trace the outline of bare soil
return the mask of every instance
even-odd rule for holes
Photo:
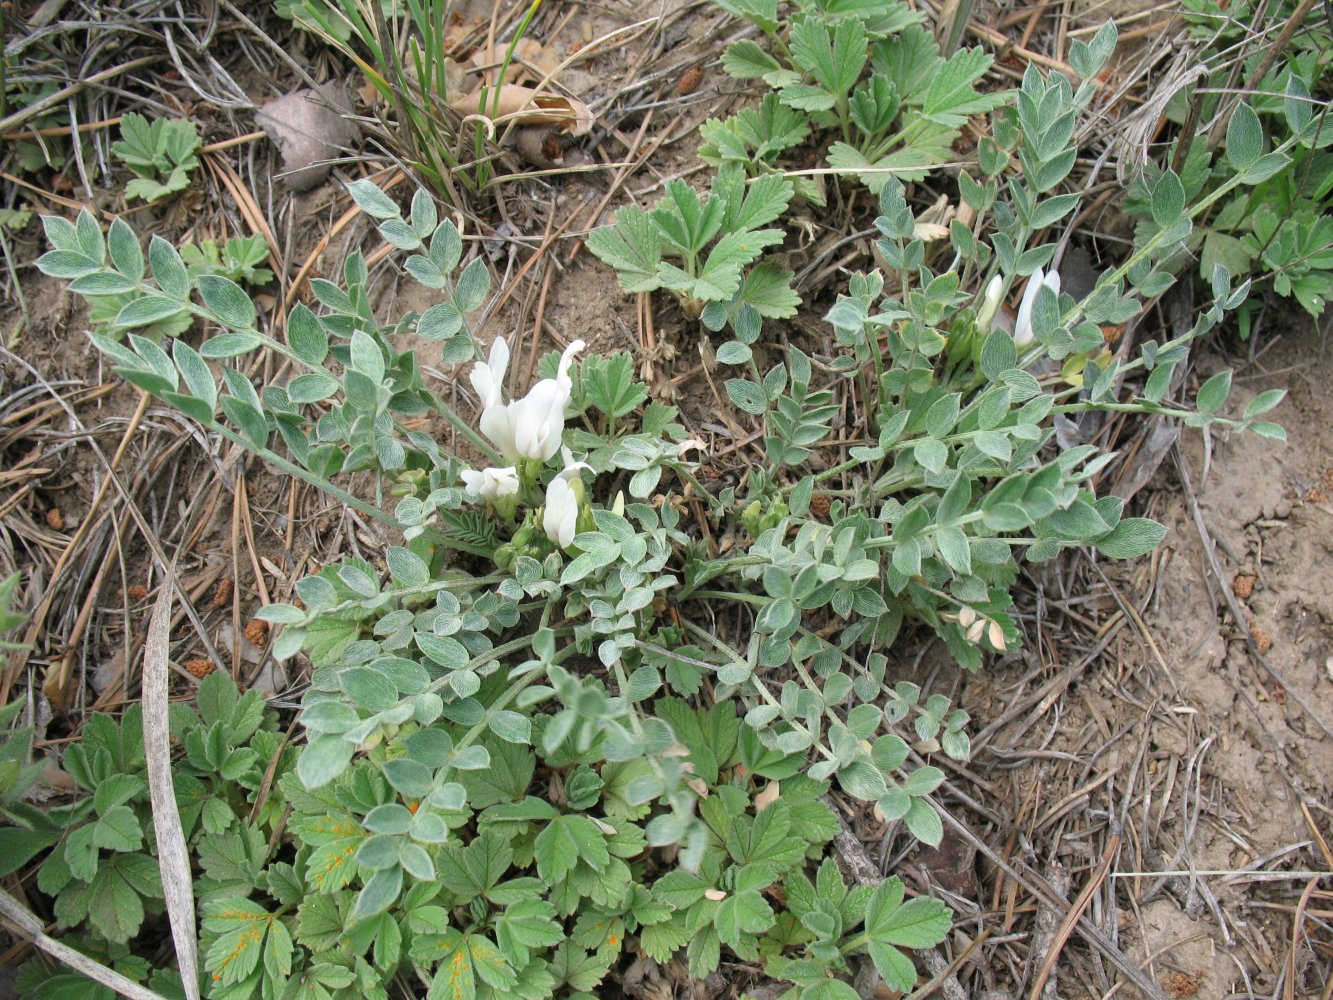
[[[1153,555],[1132,566],[1069,563],[1033,574],[1025,654],[961,682],[963,700],[980,730],[973,761],[954,780],[975,834],[1016,871],[1006,873],[982,848],[980,891],[974,895],[977,926],[996,940],[1025,929],[1033,936],[1008,954],[1025,962],[1009,975],[1026,981],[1051,949],[1062,949],[1052,975],[1058,997],[1141,996],[1078,932],[1065,943],[1054,931],[1068,910],[1036,900],[1035,918],[1024,917],[1024,898],[1043,887],[1055,887],[1069,904],[1082,901],[1086,921],[1169,997],[1273,996],[1321,997],[1330,979],[1329,953],[1302,899],[1327,869],[1333,776],[1333,622],[1328,486],[1333,477],[1330,399],[1322,389],[1333,365],[1324,337],[1302,318],[1266,335],[1253,361],[1247,344],[1230,343],[1232,358],[1213,347],[1199,362],[1196,384],[1221,366],[1239,368],[1231,405],[1238,409],[1265,388],[1291,389],[1273,415],[1290,435],[1285,446],[1250,435],[1223,438],[1186,430],[1139,505],[1169,527],[1167,538]],[[995,961],[1005,950],[975,962],[982,981],[1012,988]],[[936,883],[948,883],[949,859],[929,855],[921,861]]]

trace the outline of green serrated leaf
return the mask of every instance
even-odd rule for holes
[[[587,245],[590,251],[605,263],[615,268],[622,288],[627,293],[648,292],[661,286],[658,270],[661,259],[661,238],[646,212],[636,206],[625,206],[618,211],[613,224],[593,231],[589,236]]]
[[[931,75],[921,110],[922,117],[937,124],[953,128],[962,127],[969,116],[991,111],[1005,103],[1007,95],[1003,92],[981,94],[974,89],[974,83],[982,77],[993,61],[993,56],[980,49],[964,49],[956,52]]]

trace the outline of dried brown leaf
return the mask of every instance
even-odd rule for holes
[[[591,130],[594,118],[590,108],[580,100],[547,92],[540,92],[525,86],[507,84],[500,88],[498,103],[494,91],[487,92],[484,109],[480,110],[483,100],[480,90],[449,102],[452,109],[463,115],[481,114],[498,125],[512,122],[520,125],[541,124],[558,124],[571,134],[582,135]]]

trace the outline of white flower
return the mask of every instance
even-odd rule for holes
[[[503,403],[503,383],[510,356],[507,341],[502,337],[495,339],[487,363],[477,363],[470,374],[471,382],[480,399],[482,412],[479,422],[480,429],[497,447],[504,456],[512,461],[517,457],[514,441],[513,422],[509,409]]]
[[[537,383],[523,399],[510,403],[508,409],[509,430],[512,434],[513,457],[521,459],[549,460],[559,450],[564,426],[564,410],[569,396],[554,379],[546,379]],[[504,447],[498,439],[492,438],[504,451]]]
[[[585,462],[579,461],[574,461],[572,453],[567,447],[562,446],[560,450],[564,467],[558,476],[568,481],[578,478],[578,473],[585,469],[593,472],[592,466]]]
[[[507,342],[502,338],[496,338],[487,364],[475,364],[470,378],[483,406],[479,424],[481,431],[491,440],[506,459],[516,463],[522,459],[549,460],[560,447],[564,424],[564,410],[573,389],[569,371],[574,356],[586,346],[582,340],[576,340],[564,350],[556,378],[540,380],[523,399],[503,403],[502,385],[509,358]]]
[[[490,501],[517,494],[520,487],[520,483],[515,467],[495,468],[489,467],[481,471],[466,470],[461,473],[465,484],[466,492],[469,496],[477,497]]]
[[[1049,274],[1044,273],[1042,268],[1038,267],[1028,281],[1017,314],[1014,332],[1014,342],[1017,347],[1022,348],[1032,343],[1034,336],[1031,321],[1032,310],[1039,290],[1044,286],[1049,288],[1058,295],[1060,288],[1060,277],[1053,269]]]
[[[503,405],[495,405],[484,410],[479,421],[479,426],[483,434],[492,441],[506,460],[515,461],[520,457],[516,444],[513,407],[517,404],[512,403],[507,406]]]
[[[572,390],[572,381],[569,377],[569,372],[574,356],[585,348],[586,344],[582,339],[578,339],[567,346],[562,354],[558,369],[556,380],[568,395]]]
[[[567,479],[557,476],[547,487],[545,508],[543,516],[543,527],[549,539],[562,548],[566,548],[571,544],[576,532],[576,526],[579,509],[579,499]]]
[[[556,378],[540,380],[523,399],[511,402],[507,408],[507,425],[494,428],[505,436],[503,440],[490,432],[483,423],[482,429],[508,457],[546,461],[555,455],[561,445],[564,423],[564,411],[570,397],[572,385],[568,372],[574,356],[585,347],[584,341],[576,340],[567,347],[562,356]],[[505,450],[512,440],[513,452]]]
[[[1000,275],[995,275],[987,285],[983,295],[981,304],[977,312],[977,326],[979,330],[989,331],[992,323],[998,311],[1002,296],[1004,282]]]
[[[502,337],[498,337],[492,345],[488,361],[484,364],[479,362],[474,367],[470,375],[471,382],[480,399],[483,410],[500,405],[502,401],[502,387],[510,356],[507,341]]]

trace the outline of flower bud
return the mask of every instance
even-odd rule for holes
[[[562,549],[567,547],[571,544],[576,533],[579,508],[579,499],[567,479],[556,477],[547,487],[545,508],[542,519],[542,526],[548,538]]]
[[[1004,283],[1000,275],[995,275],[987,285],[976,313],[976,327],[984,333],[989,331],[998,312],[1003,293]]]

